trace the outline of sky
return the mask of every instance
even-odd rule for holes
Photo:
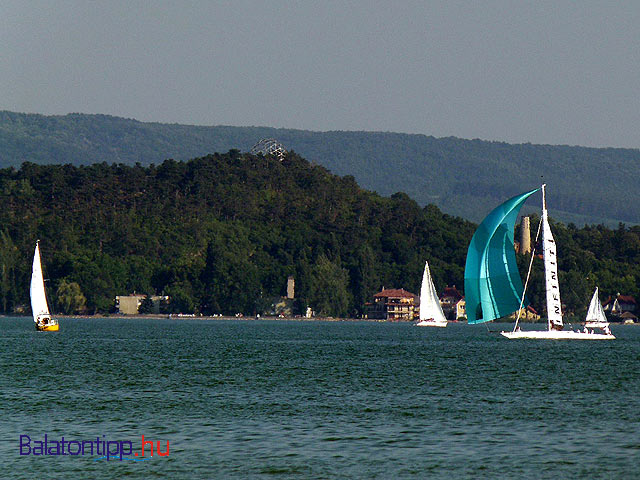
[[[387,131],[524,143],[563,144],[601,147],[640,147],[640,2],[558,1],[334,1],[136,1],[44,1],[0,0],[0,110],[45,114],[98,113],[147,121],[203,125],[266,126],[322,131],[334,130]]]

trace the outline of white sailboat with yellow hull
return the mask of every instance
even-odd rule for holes
[[[46,299],[39,247],[39,240],[36,243],[33,261],[31,282],[30,289],[31,304],[33,317],[37,330],[42,331],[59,331],[59,325],[57,321],[51,317]]]
[[[473,236],[468,252],[465,269],[465,291],[469,324],[481,323],[505,317],[527,305],[522,284],[516,262],[514,246],[514,229],[519,210],[528,197],[540,189],[536,189],[509,199],[490,213],[480,225]],[[582,331],[564,330],[558,276],[556,243],[549,227],[544,184],[541,188],[543,201],[541,222],[547,310],[547,330],[537,331],[521,331],[518,325],[519,317],[512,332],[501,332],[502,336],[511,339],[541,339],[610,340],[616,338],[607,330],[603,333],[595,333],[586,329]],[[534,256],[532,252],[529,275]]]

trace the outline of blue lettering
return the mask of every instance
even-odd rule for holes
[[[43,442],[41,441],[34,441],[34,446],[32,452],[34,456],[43,455]]]
[[[132,442],[130,441],[121,441],[120,444],[120,460],[122,460],[123,455],[131,455],[132,453]],[[128,447],[127,451],[125,451],[125,443]]]
[[[85,445],[89,444],[88,445],[90,450],[90,454],[93,455],[93,450],[94,442],[92,441],[82,441],[82,455],[85,455]]]
[[[79,455],[81,450],[81,446],[79,441],[69,441],[68,444],[68,451],[70,455]],[[77,451],[74,453],[71,448],[73,443],[76,447],[77,445]]]
[[[47,449],[47,455],[60,455],[60,443],[57,441],[50,441],[48,445],[49,445]],[[55,450],[54,448],[55,445]]]
[[[31,452],[30,442],[31,440],[29,436],[27,435],[20,435],[20,455],[29,455]],[[25,446],[28,450],[27,449],[26,453],[23,453],[23,449]],[[24,443],[24,439],[26,439],[26,443]]]
[[[106,449],[107,460],[109,460],[111,456],[114,456],[118,454],[120,449],[119,450],[120,443],[117,441],[107,441],[107,451]],[[116,446],[116,450],[114,451],[113,452],[111,448],[112,446]]]

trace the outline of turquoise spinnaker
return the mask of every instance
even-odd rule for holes
[[[521,207],[528,197],[540,189],[536,189],[511,198],[491,211],[479,226],[473,236],[468,249],[465,268],[465,288],[466,310],[468,323],[473,324],[486,322],[506,316],[518,310],[523,292],[522,281],[517,267],[514,246],[514,227]],[[525,300],[524,306],[529,305]]]

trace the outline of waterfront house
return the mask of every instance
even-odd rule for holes
[[[129,295],[117,296],[115,298],[115,305],[117,313],[127,315],[134,315],[138,314],[141,305],[147,297],[147,295],[134,293]],[[166,302],[170,298],[167,296],[149,296],[152,303],[151,312],[152,313],[156,314],[160,312],[160,305],[162,301]]]
[[[451,287],[447,286],[440,296],[440,302],[444,313],[447,319],[456,321],[466,319],[466,303],[464,297],[457,289],[455,285]]]
[[[633,296],[624,295],[618,294],[614,297],[610,296],[603,304],[603,308],[606,313],[618,317],[627,312],[636,314],[635,313],[637,310],[637,305],[636,301]]]
[[[374,295],[373,302],[366,304],[366,317],[372,319],[381,319],[393,321],[413,321],[417,313],[418,296],[403,289],[386,289],[383,287],[382,291]]]
[[[508,317],[514,320],[518,318],[518,313],[520,316],[520,320],[525,321],[529,321],[534,322],[539,321],[541,317],[533,307],[529,305],[525,308],[523,308],[519,311],[513,313]]]

